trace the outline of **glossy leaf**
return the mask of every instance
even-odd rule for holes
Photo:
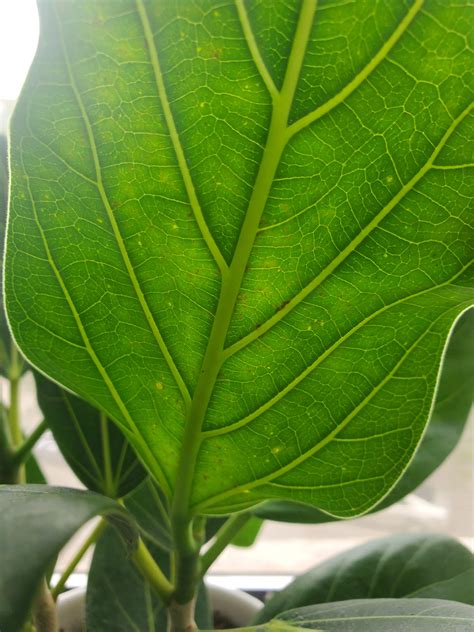
[[[391,505],[416,489],[433,471],[437,469],[452,451],[460,438],[471,409],[474,390],[474,310],[470,310],[459,319],[450,338],[443,365],[434,406],[427,429],[413,460],[401,478],[388,495],[372,511],[378,511]],[[273,501],[256,508],[254,513],[264,518],[277,521],[315,523],[333,521],[333,517],[309,506],[283,501]]]
[[[12,199],[6,261],[7,310],[17,342],[29,359],[47,374],[103,410],[126,431],[143,461],[168,495],[179,485],[178,500],[194,513],[225,514],[273,498],[305,502],[335,516],[350,517],[367,511],[386,495],[407,468],[422,437],[430,411],[446,341],[455,320],[473,301],[469,243],[472,87],[468,70],[473,62],[466,45],[471,19],[465,2],[390,0],[370,4],[306,0],[295,3],[206,0],[202,3],[132,0],[99,3],[40,1],[43,38],[12,122]]]
[[[418,597],[444,599],[474,604],[473,584],[468,581],[474,572],[474,556],[469,550],[456,540],[444,535],[404,534],[376,540],[341,553],[298,577],[283,590],[268,601],[257,617],[258,622],[267,621],[281,612],[304,606],[342,600],[394,597]]]
[[[275,619],[258,627],[241,629],[242,632],[292,632],[303,630],[314,630],[318,632],[460,632],[471,632],[474,628],[474,607],[454,602],[430,599],[373,599],[371,600],[355,600],[332,603],[293,610],[280,615]]]
[[[165,608],[130,560],[125,547],[113,530],[108,529],[101,537],[95,548],[93,559],[88,578],[87,607],[87,628],[96,632],[108,632],[112,630],[119,632],[155,632],[166,629],[166,613]],[[129,495],[125,501],[126,507],[135,518],[142,537],[159,566],[165,573],[169,574],[169,556],[172,546],[166,500],[153,483],[148,479]],[[208,629],[212,625],[205,591],[202,585],[198,593],[196,608],[196,621],[201,629]]]
[[[38,403],[58,445],[64,457],[76,475],[88,489],[115,498],[120,498],[136,487],[145,478],[146,473],[122,432],[99,411],[83,400],[66,391],[35,371]]]
[[[90,492],[39,485],[13,486],[0,486],[0,602],[0,629],[4,632],[18,632],[26,619],[39,582],[47,571],[50,563],[75,532],[86,522],[98,514],[104,515],[119,527],[130,547],[137,536],[126,511],[113,500]]]

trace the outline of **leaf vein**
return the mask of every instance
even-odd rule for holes
[[[186,385],[177,368],[157,325],[139,282],[124,241],[120,228],[116,219],[104,186],[100,161],[92,125],[74,76],[71,65],[67,48],[59,19],[58,26],[67,74],[85,126],[97,178],[97,187],[113,231],[118,247],[131,281],[134,290],[151,331],[176,382],[185,404],[189,405],[191,399]]]

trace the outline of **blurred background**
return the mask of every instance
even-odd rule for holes
[[[261,588],[278,589],[289,581],[290,577],[337,553],[373,538],[400,532],[443,532],[458,537],[474,550],[474,478],[473,473],[474,421],[471,417],[461,441],[443,465],[418,490],[399,503],[381,512],[355,520],[324,525],[296,525],[266,522],[252,550],[231,547],[224,553],[213,568],[213,573],[219,575],[219,583],[250,589]],[[0,135],[6,135],[8,127],[8,121],[35,52],[39,28],[35,2],[31,0],[0,0]],[[69,486],[81,486],[65,464],[49,432],[42,437],[34,452],[50,484]],[[27,374],[22,383],[22,419],[27,433],[41,420],[41,414],[36,406],[33,379]],[[65,565],[76,547],[73,541],[62,554],[59,563]],[[3,380],[0,385],[2,401],[8,402],[6,385]],[[90,559],[86,558],[78,570],[86,570]],[[74,539],[79,543],[85,535],[82,531]]]

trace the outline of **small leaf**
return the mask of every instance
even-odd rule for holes
[[[317,632],[472,632],[474,628],[474,607],[456,602],[430,599],[372,599],[344,601],[298,609],[283,613],[268,623],[256,628],[246,628],[245,631],[266,632],[295,632],[299,630],[313,630]]]
[[[35,371],[34,375],[36,383],[38,403],[61,451],[72,470],[85,486],[89,489],[114,498],[120,498],[136,487],[145,478],[146,473],[126,438],[116,425],[110,422],[104,414],[83,400],[65,390]]]
[[[298,577],[284,589],[268,601],[257,617],[258,622],[268,621],[280,612],[303,606],[343,600],[391,597],[421,597],[473,602],[472,585],[466,589],[467,574],[474,572],[474,557],[470,551],[456,540],[444,535],[404,534],[376,540],[341,553]],[[441,563],[432,563],[437,559]]]
[[[39,485],[15,486],[0,486],[0,585],[0,631],[5,632],[17,632],[26,619],[39,582],[48,569],[50,563],[75,532],[88,520],[99,514],[104,515],[119,528],[125,540],[131,547],[136,537],[133,520],[123,507],[111,499],[90,492]]]

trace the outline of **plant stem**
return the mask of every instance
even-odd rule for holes
[[[37,442],[47,429],[47,423],[44,419],[23,442],[15,451],[12,457],[15,463],[23,463],[27,459],[31,452],[33,448]]]
[[[8,421],[11,447],[14,451],[23,444],[23,437],[20,424],[20,412],[19,408],[20,394],[21,364],[21,358],[17,348],[12,340],[10,352],[10,362],[8,374],[10,389],[10,402],[8,410]],[[14,478],[16,483],[25,483],[25,474],[23,466],[18,466],[16,470]]]
[[[169,604],[174,590],[173,586],[156,563],[141,537],[138,542],[138,546],[132,554],[131,558],[139,571],[150,584],[165,604]]]
[[[230,517],[219,530],[216,535],[212,544],[206,552],[201,557],[201,566],[200,571],[201,577],[204,576],[210,567],[224,550],[232,541],[243,526],[251,519],[251,513],[239,513]]]
[[[46,580],[43,578],[34,606],[33,619],[37,632],[58,632],[58,624],[56,607],[51,593],[49,590]]]
[[[101,438],[102,440],[102,451],[104,463],[105,483],[106,494],[112,498],[116,497],[113,471],[111,458],[108,420],[104,412],[100,411]]]
[[[66,568],[55,586],[51,592],[53,599],[56,601],[59,595],[63,590],[68,579],[92,544],[94,544],[103,531],[106,525],[106,520],[101,520],[84,542]]]

